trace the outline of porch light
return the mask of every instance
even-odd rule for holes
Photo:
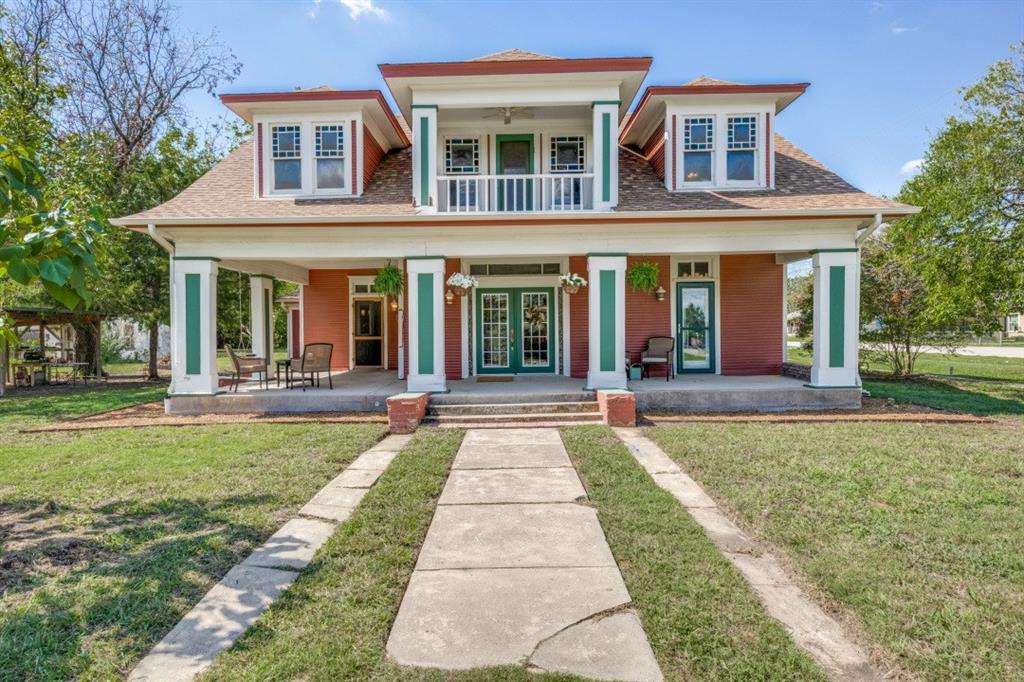
[[[666,290],[660,285],[655,291],[656,300],[660,302],[665,300]]]
[[[399,306],[398,301],[396,297],[392,297],[392,299],[390,303],[390,308],[392,312],[397,311]]]
[[[450,289],[445,292],[445,298],[446,304],[451,305],[455,298],[454,294]]]

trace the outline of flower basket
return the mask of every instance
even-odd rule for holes
[[[581,276],[576,273],[568,273],[560,275],[559,280],[563,291],[569,294],[576,294],[581,287],[587,286],[587,281]]]
[[[459,272],[455,272],[447,279],[446,284],[451,292],[456,295],[463,296],[467,294],[470,289],[478,285],[478,282],[475,277]]]
[[[466,295],[470,291],[469,287],[467,287],[452,285],[451,290],[455,295],[462,296]]]
[[[575,294],[579,292],[580,286],[576,285],[563,285],[563,289],[566,293],[571,294]]]

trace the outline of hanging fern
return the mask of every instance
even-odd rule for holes
[[[638,291],[648,292],[653,292],[659,287],[660,271],[659,264],[652,262],[638,262],[631,267],[627,272],[627,278],[631,286]]]
[[[387,296],[397,296],[402,293],[404,286],[404,275],[401,269],[389,263],[379,270],[374,280],[373,286],[376,292]]]

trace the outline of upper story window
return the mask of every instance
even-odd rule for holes
[[[480,172],[479,138],[450,138],[446,140],[445,153],[445,174],[475,174]]]
[[[302,189],[301,155],[301,129],[299,125],[274,125],[272,129],[272,149],[274,189],[286,191]]]
[[[585,168],[585,141],[583,136],[556,136],[551,138],[550,161],[550,169],[552,173],[565,172],[583,172]]]
[[[757,117],[752,115],[728,116],[728,132],[726,166],[726,178],[730,181],[746,181],[753,182],[755,178],[757,151]]]
[[[685,183],[711,183],[713,179],[714,127],[714,118],[710,116],[701,116],[697,117],[685,117],[683,123],[683,179]]]
[[[341,189],[345,188],[344,126],[340,124],[317,124],[315,128],[315,163],[316,185],[318,189]]]

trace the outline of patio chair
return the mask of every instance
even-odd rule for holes
[[[333,391],[333,386],[331,374],[331,359],[333,351],[333,343],[312,343],[304,346],[302,355],[297,367],[293,363],[291,371],[291,376],[287,379],[288,387],[292,387],[294,383],[300,383],[303,391],[305,391],[307,379],[312,387],[320,388],[320,374],[326,372],[328,376],[329,388]]]
[[[649,338],[647,348],[641,353],[641,362],[643,369],[641,376],[641,381],[645,376],[650,377],[650,366],[655,365],[664,365],[666,382],[675,376],[672,358],[675,340],[671,337],[665,336],[656,336]]]
[[[237,393],[242,373],[258,374],[261,388],[265,387],[269,390],[269,371],[268,362],[266,358],[254,356],[238,356],[231,347],[225,345],[225,350],[232,364],[232,370],[233,390]]]

